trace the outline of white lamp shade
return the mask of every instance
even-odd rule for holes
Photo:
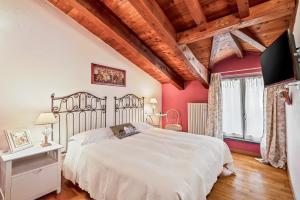
[[[150,98],[150,103],[153,104],[157,104],[158,102],[156,98]]]
[[[56,123],[56,119],[53,113],[41,113],[38,117],[36,121],[36,124],[39,125],[53,124]]]

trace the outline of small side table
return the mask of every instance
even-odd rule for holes
[[[30,200],[38,198],[44,195],[54,191],[60,194],[61,188],[61,150],[63,146],[52,142],[52,146],[43,147],[36,145],[32,147],[18,152],[7,154],[2,154],[0,157],[0,187],[4,194],[5,200]]]
[[[162,123],[162,118],[166,116],[168,114],[160,113],[146,113],[146,121],[150,124],[155,127],[161,128],[162,126],[161,121]],[[158,118],[158,124],[155,124],[153,118],[154,117]]]

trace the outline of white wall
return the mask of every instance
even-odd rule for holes
[[[296,200],[300,200],[300,158],[299,154],[300,150],[299,151],[300,143],[300,91],[295,87],[291,87],[291,92],[293,100],[293,104],[290,106],[286,106],[287,118],[287,148],[288,164],[288,168],[291,179],[292,186],[295,194]],[[294,34],[296,45],[296,47],[300,47],[300,4],[298,4],[298,8],[296,18],[294,29]]]
[[[81,91],[86,91],[99,96],[108,96],[108,125],[112,125],[113,115],[113,97],[131,93],[148,98],[151,97],[157,97],[159,103],[157,111],[161,111],[161,84],[140,69],[103,42],[87,31],[74,21],[55,8],[46,1],[36,0],[0,0],[1,9],[0,10],[0,129],[27,127],[31,129],[33,136],[36,140],[40,140],[40,128],[33,125],[38,113],[45,111],[50,111],[50,97],[51,93],[55,92],[56,96],[62,96]],[[94,85],[90,84],[90,64],[93,62],[127,70],[127,87],[121,87]]]
[[[300,155],[299,157],[300,148],[299,150],[300,144],[300,90],[295,87],[291,87],[291,92],[292,100],[293,102],[291,106],[286,105],[287,123],[287,146],[288,164],[288,168],[294,192],[297,200],[300,200]]]
[[[296,17],[294,29],[294,34],[297,48],[298,47],[300,47],[300,4],[298,4],[298,8]]]

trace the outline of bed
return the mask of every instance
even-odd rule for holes
[[[109,128],[104,127],[73,135],[68,140],[68,147],[63,166],[63,173],[64,177],[88,192],[93,199],[102,200],[198,200],[205,199],[211,190],[219,175],[226,169],[233,173],[235,172],[231,154],[227,146],[223,141],[211,137],[167,130],[152,127],[143,122],[144,112],[144,99],[130,94],[120,98],[115,98],[114,123],[118,124],[130,121],[137,128],[140,133],[123,139],[119,139],[115,138]]]

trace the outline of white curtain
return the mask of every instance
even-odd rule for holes
[[[239,79],[226,79],[222,80],[222,96],[223,118],[222,116],[223,124],[223,131],[226,136],[242,137],[243,135],[243,122],[241,97],[242,99],[241,90],[241,80]]]
[[[264,87],[263,78],[254,77],[252,78],[246,78],[245,81],[245,115],[246,119],[245,124],[245,139],[247,139],[255,141],[260,141],[263,134],[263,123],[264,119],[263,108],[263,101]]]

